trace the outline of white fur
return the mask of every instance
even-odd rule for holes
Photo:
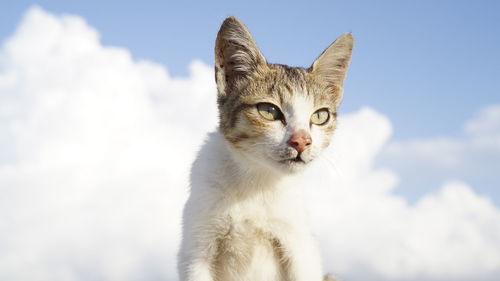
[[[191,176],[191,193],[185,207],[182,244],[180,249],[178,267],[181,281],[279,281],[283,280],[304,281],[322,281],[322,272],[319,252],[312,236],[309,232],[302,199],[301,188],[294,185],[290,175],[259,162],[274,161],[271,156],[256,160],[255,155],[261,155],[258,150],[253,156],[232,147],[219,132],[213,132],[209,137],[193,166]],[[320,138],[309,125],[309,118],[314,111],[313,102],[304,95],[295,95],[289,107],[283,108],[284,114],[288,116],[290,122],[286,129],[280,131],[281,137],[275,138],[275,146],[280,146],[284,139],[294,130],[302,129],[312,133],[313,138]],[[318,142],[316,151],[320,150],[322,143]],[[257,145],[256,150],[266,149]]]

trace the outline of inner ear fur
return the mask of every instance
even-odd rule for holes
[[[236,18],[231,16],[225,19],[217,35],[215,47],[215,67],[216,81],[219,95],[226,95],[252,74],[252,72],[257,71],[259,67],[267,65],[266,60],[259,50],[252,36],[244,24]]]
[[[337,105],[341,102],[343,93],[343,84],[347,71],[351,57],[354,41],[352,34],[347,33],[342,35],[338,38],[328,47],[322,53],[313,63],[309,70],[317,78],[326,82],[335,96]]]

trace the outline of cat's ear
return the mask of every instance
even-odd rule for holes
[[[215,47],[215,67],[216,81],[219,94],[225,95],[236,87],[255,71],[262,67],[267,67],[266,60],[259,50],[254,40],[245,25],[235,17],[228,17],[222,24],[217,36]]]
[[[354,42],[353,37],[350,33],[347,33],[342,35],[338,38],[327,48],[323,52],[313,63],[309,70],[313,75],[326,82],[335,96],[335,101],[337,105],[342,101],[343,83],[350,61]]]

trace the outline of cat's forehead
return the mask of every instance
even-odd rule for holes
[[[268,64],[269,70],[263,73],[264,78],[262,82],[264,82],[271,92],[280,93],[292,93],[298,91],[303,92],[307,92],[307,86],[309,78],[309,74],[307,72],[304,68],[295,67],[291,67],[286,65],[276,64]]]
[[[317,106],[321,105],[325,106],[334,103],[334,97],[328,89],[327,85],[316,80],[305,68],[297,67],[291,67],[286,65],[276,64],[269,64],[267,70],[257,74],[251,81],[247,89],[247,97],[251,99],[257,99],[268,98],[273,100],[283,106],[291,103],[296,96],[302,96],[307,100],[311,102],[313,106]]]

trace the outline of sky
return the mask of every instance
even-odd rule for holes
[[[0,280],[66,280],[175,280],[175,254],[179,237],[180,212],[187,193],[189,166],[206,133],[214,129],[217,121],[212,64],[213,40],[221,22],[227,14],[239,16],[248,26],[268,61],[306,66],[341,33],[352,32],[357,40],[346,84],[338,129],[331,147],[299,180],[315,188],[308,189],[312,224],[323,251],[325,269],[347,280],[494,280],[500,273],[500,94],[494,83],[500,72],[498,2],[475,1],[364,2],[340,1],[297,3],[281,2],[265,3],[145,2],[137,3],[78,1],[19,1],[3,5],[0,15],[0,188],[3,195],[0,199]]]
[[[80,15],[100,31],[102,41],[104,45],[126,46],[136,58],[151,59],[168,66],[169,72],[176,76],[187,76],[189,62],[195,58],[209,64],[213,61],[213,37],[223,19],[229,15],[236,15],[248,25],[268,61],[308,67],[316,56],[339,35],[345,32],[352,32],[356,38],[356,48],[346,86],[348,90],[342,109],[347,112],[367,104],[394,117],[396,139],[444,134],[459,135],[462,124],[484,105],[499,102],[499,94],[493,83],[499,75],[500,56],[493,55],[500,47],[499,29],[500,23],[497,12],[500,8],[498,1],[477,1],[473,4],[469,1],[274,1],[270,3],[255,1],[190,1],[186,2],[166,1],[31,1],[19,0],[1,6],[0,33],[1,39],[12,33],[20,17],[29,6],[36,3],[55,13],[72,13]]]
[[[12,34],[22,15],[30,5],[37,4],[54,13],[71,13],[80,15],[99,31],[101,42],[106,45],[127,47],[135,59],[147,59],[164,64],[172,76],[185,78],[189,73],[188,64],[196,58],[208,65],[212,64],[214,37],[222,20],[229,15],[235,15],[247,24],[268,61],[307,67],[338,35],[351,31],[357,40],[346,84],[346,93],[340,112],[350,112],[367,105],[388,115],[394,127],[392,140],[406,143],[418,137],[424,140],[451,137],[460,139],[468,137],[464,130],[464,124],[478,115],[483,108],[500,102],[500,93],[495,83],[500,74],[500,56],[496,54],[500,48],[500,19],[497,15],[500,5],[498,1],[427,1],[316,1],[300,2],[274,1],[270,3],[255,1],[190,1],[186,2],[166,1],[44,1],[36,2],[20,0],[3,5],[0,14],[0,39]],[[500,203],[500,173],[488,168],[479,175],[469,173],[469,167],[436,172],[433,176],[414,176],[413,171],[421,168],[414,166],[406,168],[398,167],[398,172],[405,174],[398,190],[414,200],[431,190],[422,186],[435,187],[450,176],[460,176],[475,185],[480,192],[492,197],[495,202]],[[466,158],[461,161],[472,161],[470,167],[490,167],[499,163],[496,154],[486,160]],[[389,164],[391,160],[381,156],[381,165]]]

